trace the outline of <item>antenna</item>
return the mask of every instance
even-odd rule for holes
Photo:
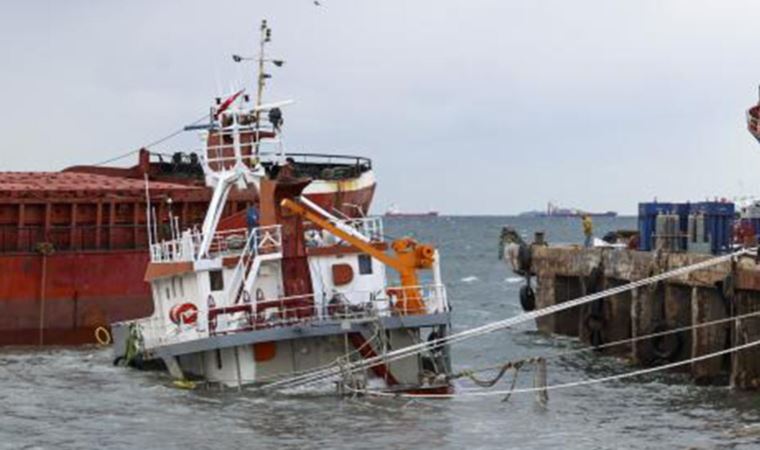
[[[271,63],[277,67],[282,67],[286,61],[279,59],[270,59],[266,57],[266,44],[271,42],[272,30],[268,25],[267,19],[262,19],[260,27],[259,53],[257,57],[247,57],[235,54],[232,57],[233,61],[237,63],[255,60],[257,64],[257,68],[258,72],[255,77],[257,85],[254,112],[254,119],[256,127],[256,136],[255,155],[259,154],[259,144],[261,120],[261,114],[263,99],[263,92],[267,79],[271,79],[271,74],[265,72],[265,63]]]
[[[271,41],[271,29],[268,27],[266,19],[263,19],[260,27],[260,47],[258,59],[257,92],[255,103],[256,110],[255,114],[256,134],[256,141],[255,154],[259,156],[260,136],[259,132],[261,124],[260,120],[261,116],[261,113],[259,109],[262,103],[262,98],[265,81],[268,76],[264,71],[265,51],[265,44]]]

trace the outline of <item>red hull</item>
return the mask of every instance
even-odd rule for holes
[[[60,253],[47,256],[35,254],[0,255],[0,273],[13,275],[0,277],[0,345],[67,345],[94,342],[94,329],[115,321],[150,315],[153,308],[148,285],[143,279],[148,260],[147,251],[136,250],[126,251]]]
[[[37,252],[0,253],[0,341],[0,345],[75,345],[95,342],[94,331],[98,326],[107,326],[112,322],[148,316],[152,313],[153,304],[149,286],[144,280],[148,259],[147,249],[117,250],[118,249],[96,251],[77,250],[61,251],[45,256]],[[361,189],[329,193],[315,193],[308,196],[328,210],[347,204],[358,205],[367,210],[374,194],[374,183]]]

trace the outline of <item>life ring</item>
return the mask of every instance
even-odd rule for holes
[[[171,308],[169,315],[171,321],[178,325],[182,324],[189,325],[196,324],[198,317],[198,309],[193,303],[182,303]]]
[[[95,339],[98,344],[103,346],[108,345],[112,342],[111,339],[111,335],[107,328],[103,327],[104,326],[100,326],[95,329],[94,334]]]
[[[519,294],[520,302],[522,307],[524,311],[529,312],[535,310],[535,294],[532,288],[529,284],[521,286]]]

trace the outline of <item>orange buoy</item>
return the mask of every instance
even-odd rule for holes
[[[198,309],[193,303],[182,303],[171,308],[169,315],[171,321],[176,324],[194,324],[197,322],[198,314]]]

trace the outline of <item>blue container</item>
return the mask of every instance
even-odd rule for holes
[[[733,229],[735,218],[735,207],[733,203],[723,202],[701,202],[692,204],[690,214],[702,214],[705,218],[705,232],[709,235],[712,254],[718,254],[730,252],[733,239]]]
[[[679,230],[684,233],[687,231],[688,223],[689,203],[669,203],[651,202],[649,203],[639,203],[639,210],[638,218],[639,228],[639,250],[646,251],[652,251],[654,244],[654,237],[656,230],[656,219],[659,214],[674,214],[679,216]]]
[[[711,245],[711,253],[718,254],[727,252],[731,249],[733,228],[735,217],[735,207],[733,203],[725,202],[669,203],[650,202],[639,204],[638,226],[639,232],[639,250],[648,251],[653,250],[657,216],[661,214],[673,214],[679,216],[679,231],[685,235],[688,231],[688,224],[689,216],[700,214],[705,217],[705,233],[709,236]],[[685,238],[682,247],[686,248]]]

